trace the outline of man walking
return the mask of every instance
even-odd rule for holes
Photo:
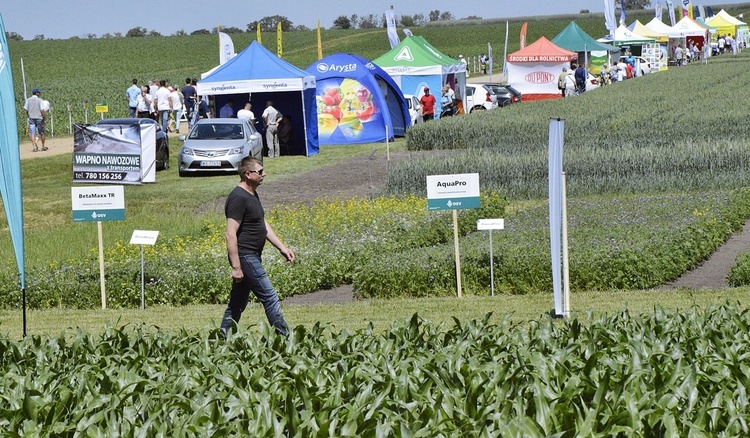
[[[225,205],[225,214],[227,219],[226,238],[228,257],[232,270],[232,284],[229,303],[222,320],[221,329],[227,337],[233,322],[238,323],[249,299],[249,291],[253,292],[263,306],[268,320],[278,334],[288,336],[288,326],[282,314],[278,296],[269,279],[261,263],[261,255],[266,240],[276,247],[287,261],[291,263],[295,258],[295,254],[282,243],[264,217],[264,211],[257,190],[264,180],[265,172],[260,161],[252,157],[245,157],[241,162],[238,169],[241,180],[228,196]]]
[[[25,101],[24,109],[27,115],[30,139],[33,145],[33,152],[37,152],[39,149],[37,141],[40,140],[44,129],[45,112],[42,108],[42,99],[40,98],[41,90],[35,87],[32,91],[32,96]]]

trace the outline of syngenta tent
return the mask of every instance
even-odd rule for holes
[[[564,67],[570,67],[571,61],[577,60],[577,53],[558,47],[545,37],[541,38],[525,48],[507,56],[508,83],[517,89],[522,93],[524,101],[555,98],[562,97],[557,85],[558,77]]]
[[[331,55],[314,63],[307,68],[307,72],[315,76],[317,92],[317,111],[319,140],[321,144],[342,144],[384,142],[386,137],[403,136],[410,122],[408,108],[402,94],[397,85],[389,75],[378,66],[364,58],[350,54],[341,53]]]
[[[256,119],[260,119],[267,101],[271,101],[279,112],[290,117],[293,129],[289,148],[286,155],[313,155],[319,153],[317,116],[315,95],[316,89],[314,76],[279,58],[254,40],[248,47],[198,82],[197,89],[199,95],[215,97],[217,109],[224,105],[229,99],[233,99],[235,112],[243,107],[244,103],[251,102]]]
[[[404,94],[410,94],[422,98],[424,86],[428,86],[436,97],[437,103],[436,114],[440,114],[440,91],[443,85],[447,83],[451,85],[458,96],[465,100],[466,67],[464,63],[449,57],[430,44],[422,36],[412,36],[404,39],[395,47],[388,52],[372,61],[390,75]]]

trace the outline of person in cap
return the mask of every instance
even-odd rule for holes
[[[429,87],[425,86],[423,90],[425,94],[420,98],[421,112],[423,121],[434,120],[434,110],[436,99],[430,92]]]
[[[32,96],[25,101],[24,109],[27,115],[30,139],[33,145],[33,153],[39,150],[37,141],[41,139],[41,135],[43,134],[45,113],[42,107],[42,99],[40,98],[41,90],[35,87],[32,91]],[[45,146],[43,150],[47,149]]]

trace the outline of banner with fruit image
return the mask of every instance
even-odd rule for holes
[[[316,97],[318,117],[318,133],[320,142],[333,144],[348,143],[364,143],[381,141],[384,135],[385,123],[380,109],[371,90],[357,80],[349,78],[332,78],[328,79],[318,80]]]

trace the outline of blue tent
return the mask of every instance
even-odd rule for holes
[[[386,137],[403,136],[410,123],[408,108],[399,87],[385,71],[370,61],[357,55],[342,53],[337,53],[324,58],[307,67],[307,72],[315,75],[317,92],[317,113],[320,142],[326,144],[372,143],[385,141]]]
[[[292,135],[288,151],[281,151],[281,155],[316,155],[319,151],[317,117],[315,96],[316,88],[314,76],[279,58],[254,40],[250,45],[241,52],[200,80],[197,85],[198,95],[215,97],[215,108],[221,108],[230,98],[235,102],[235,112],[243,107],[245,102],[251,102],[256,119],[260,120],[267,101],[272,101],[276,109],[283,114],[290,117],[293,126]]]

